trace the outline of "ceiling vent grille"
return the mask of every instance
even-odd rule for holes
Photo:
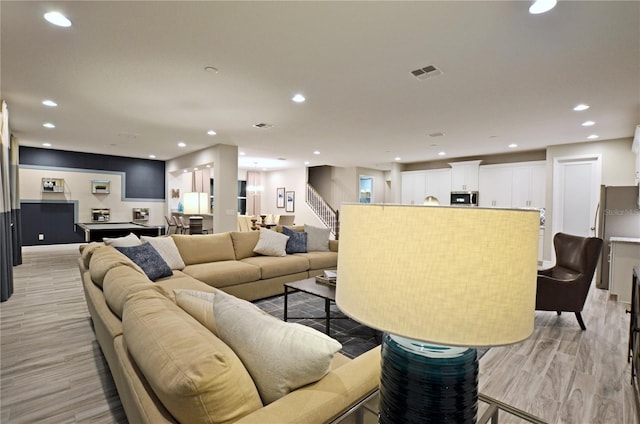
[[[423,80],[443,74],[443,72],[434,66],[431,65],[411,71],[412,75],[419,80]]]
[[[262,122],[263,123],[258,123],[253,125],[253,127],[257,128],[264,129],[272,128],[273,126],[269,124]]]

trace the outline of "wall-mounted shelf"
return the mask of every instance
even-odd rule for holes
[[[93,194],[109,194],[110,192],[110,181],[108,180],[92,180],[91,183],[91,190]]]
[[[92,222],[108,222],[110,219],[110,209],[106,208],[92,208],[91,212]]]
[[[56,178],[42,178],[42,184],[41,188],[43,193],[64,193],[64,179]]]

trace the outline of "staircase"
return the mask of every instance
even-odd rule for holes
[[[324,225],[328,227],[333,234],[336,240],[339,238],[339,212],[333,209],[315,189],[307,182],[306,198],[306,202],[311,209],[324,224]]]

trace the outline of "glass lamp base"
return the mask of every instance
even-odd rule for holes
[[[385,334],[383,338],[380,396],[380,410],[379,423],[386,424],[434,423],[442,424],[449,423],[475,423],[477,414],[478,386],[478,369],[477,350],[470,348],[449,347],[420,342],[395,335]]]

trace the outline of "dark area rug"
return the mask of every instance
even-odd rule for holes
[[[373,348],[381,343],[381,332],[374,330],[344,316],[333,302],[331,302],[330,336],[339,341],[342,345],[341,353],[348,357],[353,358]],[[319,319],[288,319],[289,322],[294,322],[311,327],[325,333],[325,320],[324,299],[302,292],[289,293],[288,302],[288,316],[293,317],[315,317]],[[253,302],[259,307],[266,312],[282,320],[284,315],[284,296],[282,295]]]
[[[372,329],[346,317],[340,311],[335,303],[331,302],[331,309],[330,336],[339,341],[342,345],[341,353],[348,357],[353,358],[381,344],[381,332]],[[316,317],[316,319],[288,319],[289,322],[294,322],[306,325],[325,333],[325,322],[324,299],[302,292],[289,293],[288,305],[288,317]],[[266,312],[282,320],[284,316],[284,296],[282,295],[253,302],[260,308]],[[478,360],[482,357],[488,349],[478,348]]]

